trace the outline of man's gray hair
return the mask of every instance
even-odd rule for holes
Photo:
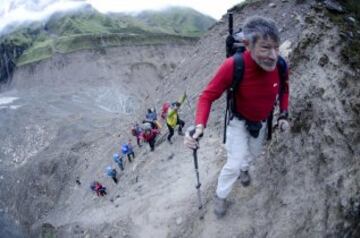
[[[259,16],[254,16],[246,19],[243,28],[244,35],[245,39],[247,39],[251,45],[255,44],[259,38],[265,38],[265,39],[269,37],[277,43],[280,43],[280,34],[275,22],[271,19]]]

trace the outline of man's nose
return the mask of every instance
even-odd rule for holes
[[[276,60],[278,56],[278,51],[276,49],[272,49],[270,50],[268,55],[270,59],[275,60]]]

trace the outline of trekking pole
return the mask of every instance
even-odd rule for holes
[[[232,35],[233,33],[233,13],[230,11],[228,11],[228,25],[229,35]]]
[[[226,56],[227,58],[231,56],[232,54],[232,49],[234,41],[233,36],[233,13],[230,11],[228,11],[228,36],[226,40]]]
[[[223,144],[227,143],[226,142],[226,135],[227,127],[229,116],[229,112],[230,108],[229,101],[230,95],[229,97],[229,92],[227,92],[226,101],[226,109],[224,118],[224,122],[223,139]],[[228,33],[229,33],[228,37],[232,36],[233,34],[233,13],[230,11],[228,11]],[[230,57],[231,56],[232,44],[228,45],[228,42],[226,42],[226,57]]]
[[[194,164],[196,176],[197,182],[196,186],[198,199],[198,204],[199,204],[198,208],[199,210],[202,209],[203,205],[201,197],[200,189],[201,185],[200,181],[198,165],[197,152],[197,148],[195,149],[193,149],[193,154]],[[188,128],[188,130],[191,137],[195,132],[195,128],[196,127],[192,126]]]

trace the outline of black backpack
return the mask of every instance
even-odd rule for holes
[[[234,56],[234,74],[233,80],[231,86],[227,91],[226,102],[226,108],[224,126],[223,142],[225,145],[226,139],[226,129],[227,125],[232,118],[236,112],[236,91],[243,78],[244,71],[244,67],[243,52],[245,51],[245,47],[236,47],[234,43],[236,43],[232,28],[233,28],[233,16],[231,12],[229,14],[229,35],[226,40],[226,56],[229,57]],[[280,81],[279,94],[279,99],[284,92],[287,76],[287,65],[285,60],[279,55],[277,63],[277,67],[279,72]],[[268,133],[267,140],[271,140],[272,130],[273,110],[272,110],[267,120],[267,125]],[[241,32],[241,28],[240,27],[240,31],[234,34]]]

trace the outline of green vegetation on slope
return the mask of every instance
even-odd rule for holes
[[[358,68],[360,64],[360,28],[358,23],[360,20],[360,2],[357,0],[343,0],[343,6],[345,7],[347,14],[337,14],[330,12],[327,12],[331,20],[339,26],[344,44],[342,49],[341,54],[345,63],[349,64],[352,68]]]
[[[139,14],[137,17],[148,26],[159,31],[168,33],[185,35],[192,36],[198,36],[205,32],[210,26],[214,24],[214,20],[210,17],[204,15],[190,8],[180,7],[172,7],[174,8],[169,8],[163,11],[145,11]]]
[[[186,40],[195,40],[204,33],[206,32],[209,27],[215,23],[214,19],[203,15],[189,8],[170,8],[164,11],[140,13],[137,17],[123,14],[111,14],[105,15],[98,12],[90,6],[88,6],[80,10],[68,13],[57,13],[45,22],[35,22],[28,26],[15,29],[9,34],[0,37],[0,78],[0,82],[6,81],[10,76],[16,65],[22,65],[31,63],[51,57],[55,53],[67,53],[84,49],[97,49],[101,48],[132,44],[156,44],[165,43],[170,41],[183,42]]]

